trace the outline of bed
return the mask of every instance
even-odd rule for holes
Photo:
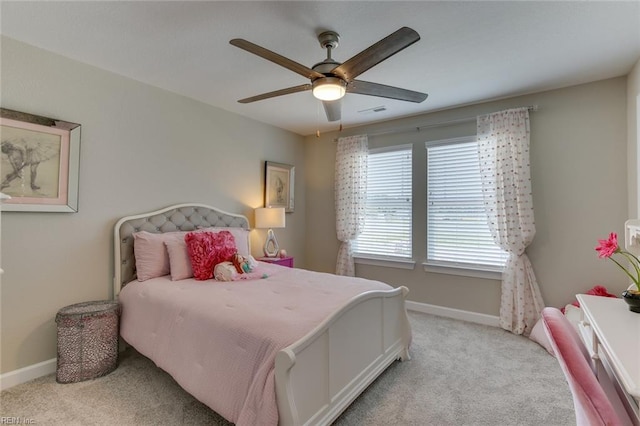
[[[122,339],[172,376],[181,387],[228,420],[237,424],[326,425],[335,420],[371,382],[396,360],[408,360],[411,333],[405,307],[406,287],[394,288],[380,282],[358,278],[351,278],[258,262],[258,277],[237,281],[197,281],[192,278],[171,280],[173,273],[139,281],[134,252],[134,235],[147,234],[162,238],[203,229],[225,229],[233,233],[239,250],[249,250],[249,222],[245,216],[230,213],[202,204],[179,204],[152,212],[124,217],[116,223],[114,231],[114,295],[122,303],[121,332]]]

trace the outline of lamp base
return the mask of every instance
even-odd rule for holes
[[[263,250],[265,257],[277,257],[279,252],[279,246],[276,239],[275,235],[272,229],[269,229],[267,235],[267,236]]]

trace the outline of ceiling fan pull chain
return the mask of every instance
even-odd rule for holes
[[[317,130],[316,131],[316,138],[320,138],[319,124],[319,120],[320,102],[318,101],[316,101],[316,126]]]

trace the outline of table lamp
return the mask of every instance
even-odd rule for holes
[[[265,257],[277,257],[279,252],[279,247],[274,233],[272,228],[285,228],[285,208],[268,208],[259,208],[255,209],[255,227],[257,228],[268,229],[267,236],[263,250]]]

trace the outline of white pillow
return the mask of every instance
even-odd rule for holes
[[[214,227],[212,228],[207,228],[208,231],[213,232],[217,232],[225,230],[230,232],[233,235],[238,253],[243,256],[247,257],[251,255],[249,247],[249,231],[245,229],[236,227],[231,227],[227,228],[223,227]]]

